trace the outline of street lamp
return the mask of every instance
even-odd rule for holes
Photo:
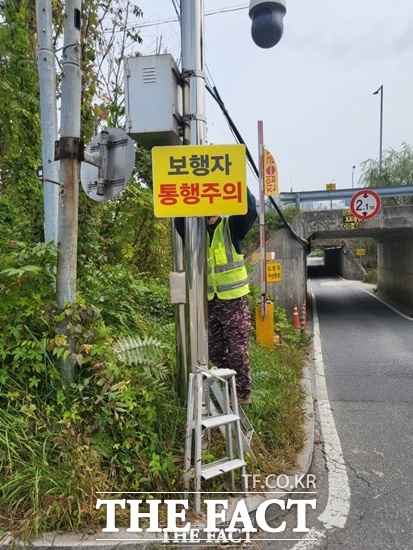
[[[354,186],[354,171],[356,166],[354,165],[353,164],[352,171],[352,189]]]
[[[380,91],[381,98],[380,105],[380,147],[379,164],[380,172],[382,168],[382,147],[383,127],[383,85],[381,85],[373,94],[373,95],[377,95]]]

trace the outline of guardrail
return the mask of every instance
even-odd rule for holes
[[[324,190],[293,192],[284,192],[280,193],[279,198],[281,205],[293,203],[299,208],[302,202],[315,201],[328,201],[344,199],[351,199],[355,193],[363,189],[364,188],[348,188],[329,191]],[[413,194],[413,185],[406,185],[402,186],[390,186],[376,187],[372,188],[379,196],[384,198],[389,197],[408,196]]]

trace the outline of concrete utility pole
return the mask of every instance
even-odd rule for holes
[[[80,140],[81,86],[81,72],[80,68],[81,50],[81,0],[66,0],[65,9],[64,42],[62,67],[61,128],[60,138],[57,149],[57,155],[60,160],[60,180],[63,185],[63,194],[60,194],[58,220],[58,253],[57,276],[57,301],[60,308],[66,303],[74,304],[76,300],[78,217],[79,167],[83,152],[83,146]],[[61,364],[61,373],[64,384],[69,384],[74,378],[74,366],[70,357]],[[65,323],[61,325],[61,332],[68,335],[69,351],[74,352],[74,340]]]
[[[44,223],[45,243],[52,242],[57,243],[57,226],[58,196],[59,190],[58,186],[50,181],[58,182],[59,172],[58,163],[54,162],[54,147],[57,136],[56,76],[55,61],[52,39],[52,11],[51,0],[37,0],[36,4],[37,16],[37,31],[39,52],[38,57],[38,64],[40,88],[40,100],[42,147],[42,156],[44,187]]]
[[[189,371],[195,373],[197,366],[207,367],[208,363],[207,302],[206,222],[204,218],[189,217],[185,219],[185,261],[186,283],[186,312],[187,362]],[[185,144],[196,145],[204,145],[206,140],[204,52],[204,0],[181,0],[181,19],[182,69],[184,80],[184,99],[183,110],[186,127],[184,136]]]

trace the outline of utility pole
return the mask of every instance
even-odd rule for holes
[[[377,95],[380,91],[380,134],[379,163],[379,167],[381,173],[382,167],[382,153],[383,147],[382,143],[383,139],[383,85],[381,85],[373,94],[373,95]]]
[[[51,0],[37,0],[36,4],[37,14],[38,58],[38,65],[40,89],[40,100],[42,147],[42,156],[44,191],[44,230],[46,243],[53,242],[57,245],[57,225],[58,193],[59,189],[56,184],[59,176],[59,170],[58,163],[54,162],[54,146],[57,136],[56,76],[55,61],[52,39],[52,11]]]
[[[185,219],[185,246],[184,257],[177,244],[177,236],[173,236],[174,256],[174,269],[179,272],[185,265],[186,304],[185,331],[181,325],[177,331],[179,392],[181,399],[186,400],[189,372],[195,372],[198,367],[208,367],[208,346],[207,259],[206,225],[204,218],[189,217]],[[204,0],[181,0],[181,33],[182,55],[183,105],[184,145],[204,145],[206,140],[204,51],[205,47],[204,32]],[[268,48],[274,45],[280,40],[283,30],[283,18],[286,12],[285,0],[250,0],[249,14],[252,21],[252,36],[258,46]],[[179,360],[179,355],[186,346],[186,361]],[[183,316],[181,311],[176,317],[180,321]],[[182,345],[185,337],[187,346]]]
[[[208,364],[207,300],[206,237],[206,223],[203,217],[190,217],[185,219],[185,261],[186,283],[186,317],[187,363],[189,372],[195,372],[198,366],[206,368]],[[204,145],[206,140],[204,51],[204,0],[181,0],[181,18],[182,70],[184,82],[184,100],[183,109],[185,125],[184,144],[197,145]]]
[[[259,167],[259,186],[260,208],[259,224],[260,226],[260,249],[261,279],[261,314],[262,318],[265,318],[267,314],[266,277],[266,252],[265,229],[265,205],[264,182],[264,168],[263,149],[264,145],[263,136],[263,121],[259,120],[258,123],[258,145]]]
[[[58,252],[57,275],[57,301],[59,307],[63,307],[66,303],[75,304],[76,300],[78,219],[79,167],[83,152],[83,146],[80,139],[81,87],[81,71],[80,67],[81,51],[81,0],[66,0],[65,7],[64,42],[62,68],[61,126],[60,139],[57,143],[56,157],[60,159],[60,182],[62,182],[62,191],[60,195],[58,218]],[[61,363],[61,373],[64,384],[68,385],[74,378],[74,365],[70,357]],[[60,325],[61,332],[67,335],[70,353],[74,353],[75,340],[68,330],[66,321]]]

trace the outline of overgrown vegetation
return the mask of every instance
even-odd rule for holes
[[[364,282],[371,284],[377,284],[378,280],[377,273],[377,269],[369,269],[365,278]]]
[[[52,245],[39,244],[31,248],[20,245],[8,249],[0,276],[0,320],[3,336],[0,349],[0,470],[5,474],[0,493],[0,529],[27,536],[47,530],[77,530],[98,526],[100,518],[93,505],[96,491],[173,491],[181,488],[186,411],[177,398],[172,312],[165,285],[140,278],[133,279],[126,268],[108,265],[106,287],[101,275],[82,281],[78,305],[59,312],[54,301],[54,270],[56,255]],[[283,310],[276,307],[276,329],[283,343],[274,350],[259,347],[252,337],[251,354],[254,384],[253,401],[249,414],[257,433],[254,446],[262,471],[274,473],[291,469],[302,442],[302,396],[300,386],[304,344],[301,334],[293,329]],[[77,366],[76,381],[66,388],[61,385],[58,359],[68,353],[66,337],[58,332],[58,321],[65,317],[71,317],[70,329],[76,340],[76,350],[73,356]],[[250,298],[253,306],[260,293],[257,288]]]

